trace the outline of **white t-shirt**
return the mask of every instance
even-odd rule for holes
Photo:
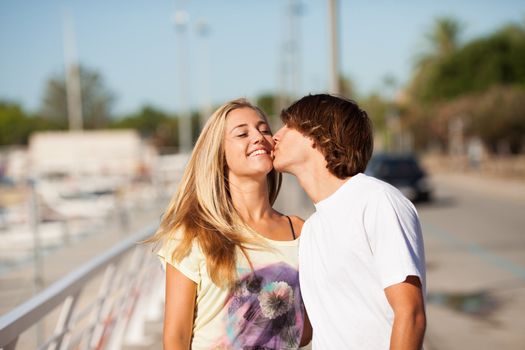
[[[425,261],[422,235],[416,209],[398,190],[386,183],[363,174],[357,174],[344,183],[336,192],[315,205],[316,211],[303,225],[299,255],[301,293],[314,330],[313,350],[352,349],[388,349],[393,321],[393,311],[386,298],[384,288],[402,282],[410,275],[419,276],[425,293]]]

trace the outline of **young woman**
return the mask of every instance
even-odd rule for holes
[[[299,218],[285,216],[271,208],[280,188],[280,176],[272,167],[272,152],[274,143],[267,119],[261,110],[240,98],[221,106],[207,122],[196,144],[178,189],[162,219],[159,230],[151,240],[162,243],[159,255],[166,265],[166,298],[164,324],[164,349],[295,349],[311,340],[311,328],[306,318],[299,288],[298,271],[298,239],[303,222]]]

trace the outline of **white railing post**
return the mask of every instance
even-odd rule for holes
[[[145,336],[145,330],[146,322],[156,316],[159,318],[160,314],[157,310],[154,314],[152,309],[160,309],[158,303],[157,294],[154,286],[158,286],[159,278],[158,273],[155,273],[148,275],[149,279],[144,278],[146,272],[153,270],[156,267],[160,267],[160,263],[156,261],[148,264],[143,270],[142,285],[140,289],[141,293],[138,297],[138,301],[134,309],[129,322],[126,328],[126,333],[124,337],[124,341],[126,345],[143,345],[150,344],[152,340]]]
[[[62,308],[55,330],[55,336],[58,336],[54,343],[47,348],[50,350],[61,349],[67,347],[69,336],[68,332],[70,324],[71,319],[77,303],[78,297],[80,292],[68,297],[63,304]]]
[[[94,310],[90,324],[92,325],[91,331],[87,333],[81,343],[85,344],[81,348],[91,349],[96,347],[100,342],[104,332],[105,322],[109,316],[112,306],[111,302],[112,298],[110,296],[114,286],[118,272],[117,266],[115,264],[111,264],[106,269],[102,284],[97,297],[97,306]]]
[[[1,349],[6,350],[13,350],[15,349],[19,338],[17,337]]]
[[[143,269],[139,268],[144,265],[144,261],[146,257],[145,251],[139,251],[138,249],[134,252],[129,268],[128,273],[124,275],[123,281],[124,285],[118,290],[123,292],[121,293],[120,294],[119,303],[116,312],[118,316],[113,330],[111,336],[107,349],[112,350],[120,350],[127,325],[140,296],[140,290],[139,290],[143,276]],[[137,278],[132,279],[133,275]]]
[[[151,286],[153,286],[151,294],[149,306],[148,307],[147,320],[152,321],[161,319],[163,316],[163,308],[165,300],[165,280],[163,272],[164,272],[159,262],[155,260],[154,271],[155,277],[152,282]]]

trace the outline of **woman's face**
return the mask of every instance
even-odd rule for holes
[[[255,177],[268,174],[272,168],[272,153],[274,142],[269,126],[265,120],[253,109],[246,107],[231,111],[226,118],[226,123],[224,141],[224,147],[226,160],[229,171],[229,176],[246,177]]]

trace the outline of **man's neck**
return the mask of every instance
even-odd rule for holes
[[[350,179],[350,177],[343,179],[337,177],[330,173],[326,166],[312,166],[307,169],[303,169],[293,173],[297,178],[300,185],[305,191],[308,196],[312,201],[315,204],[327,198],[337,191],[344,183]]]

